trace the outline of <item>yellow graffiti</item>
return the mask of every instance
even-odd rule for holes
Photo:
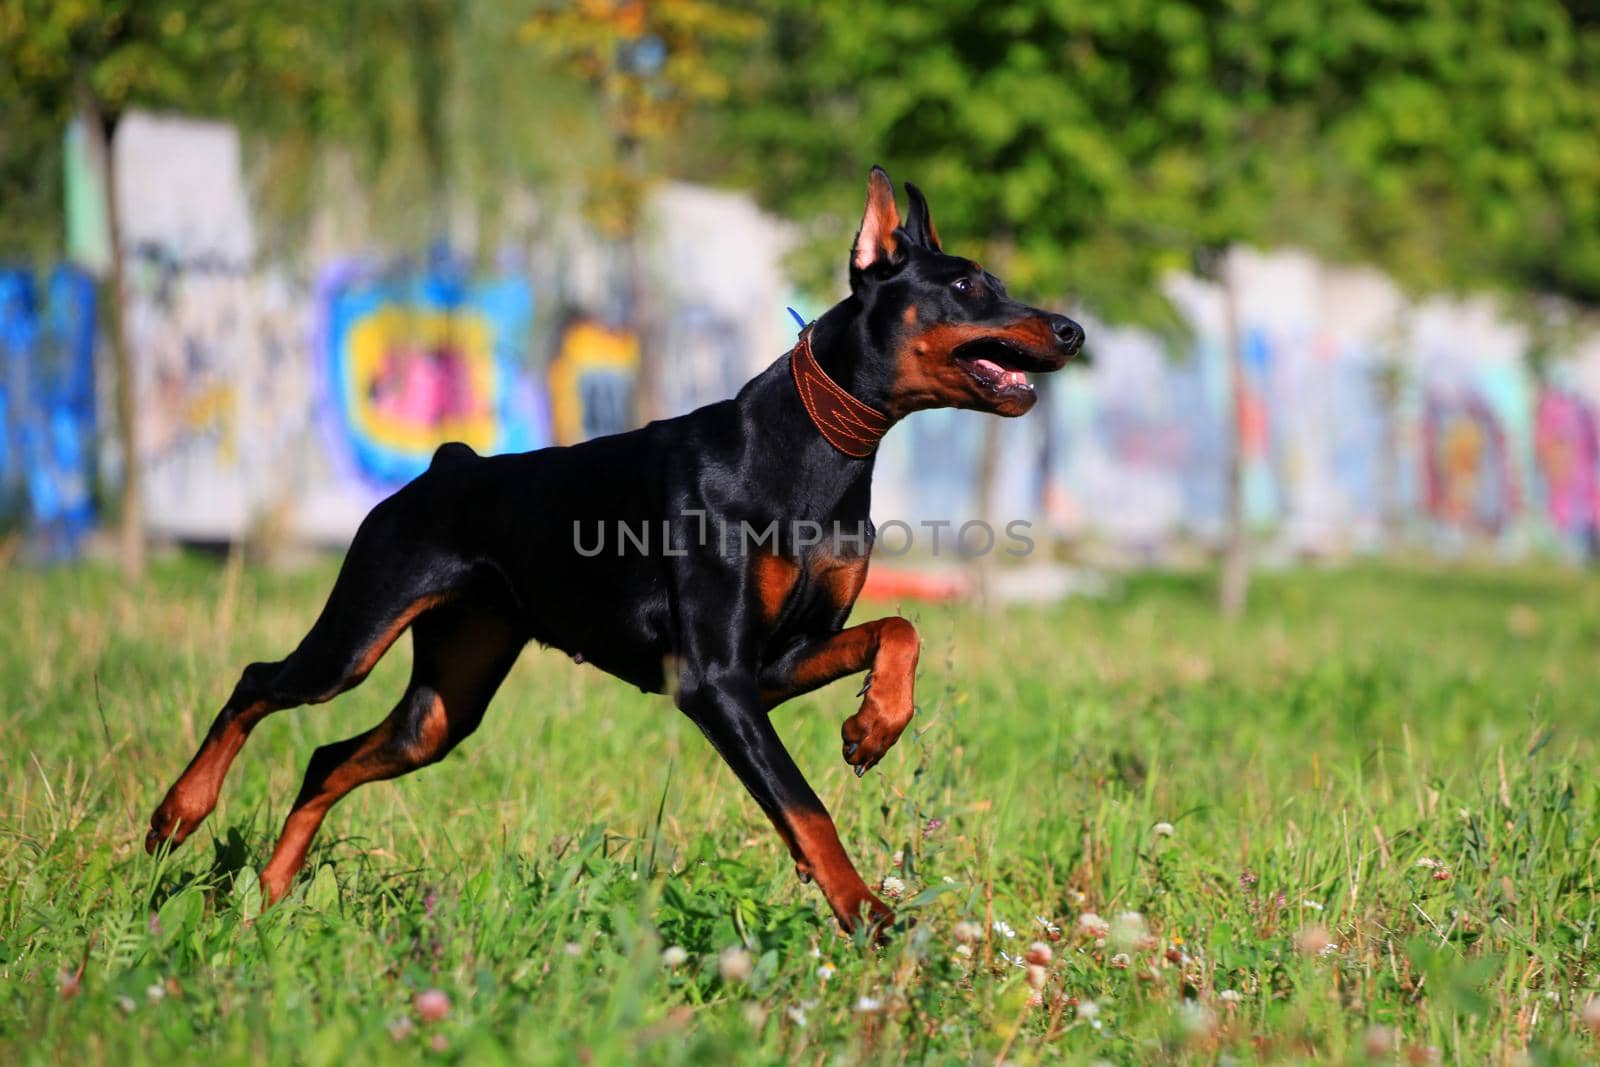
[[[180,409],[178,422],[184,435],[196,437],[214,430],[218,436],[218,452],[223,463],[232,464],[237,458],[238,407],[236,390],[230,382],[210,385],[183,398]]]
[[[1460,521],[1471,515],[1475,503],[1481,492],[1479,484],[1484,453],[1488,445],[1484,429],[1476,420],[1468,418],[1456,418],[1447,426],[1441,451],[1445,476],[1443,510],[1448,518]]]
[[[489,399],[497,394],[497,370],[492,353],[493,327],[480,315],[469,312],[420,311],[389,307],[362,317],[351,329],[348,337],[349,355],[346,370],[356,432],[373,443],[396,451],[422,453],[447,440],[460,440],[479,450],[492,450],[496,441],[495,414]],[[427,423],[385,411],[373,402],[374,392],[397,349],[419,359],[434,351],[454,351],[467,370],[471,409],[464,414]]]
[[[559,352],[548,370],[552,427],[557,444],[572,444],[583,440],[583,402],[579,386],[584,373],[600,369],[636,376],[638,370],[639,348],[637,336],[629,332],[612,330],[596,322],[582,321],[572,325],[564,334]]]

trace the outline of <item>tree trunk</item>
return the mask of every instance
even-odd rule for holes
[[[1239,321],[1238,298],[1232,268],[1232,256],[1230,251],[1222,256],[1217,276],[1222,295],[1225,356],[1228,368],[1231,438],[1225,475],[1227,484],[1227,515],[1219,585],[1219,609],[1226,619],[1236,619],[1242,616],[1247,603],[1250,574],[1249,539],[1245,509],[1245,440],[1246,387],[1241,326]]]
[[[118,442],[122,463],[122,480],[119,505],[119,561],[124,576],[135,580],[143,575],[146,559],[143,523],[141,460],[138,444],[134,374],[126,324],[126,277],[112,138],[116,120],[106,117],[95,94],[85,86],[79,91],[85,130],[92,150],[103,160],[105,212],[110,258],[110,280],[106,290],[113,370]]]
[[[1380,537],[1385,550],[1392,552],[1400,547],[1403,531],[1396,466],[1399,462],[1401,441],[1399,408],[1401,371],[1397,362],[1387,362],[1379,367],[1377,389],[1381,410],[1381,460],[1378,474]]]
[[[665,417],[656,341],[654,314],[644,233],[648,206],[646,198],[647,185],[643,142],[628,132],[621,139],[620,153],[629,178],[630,194],[638,199],[631,208],[627,231],[623,239],[627,294],[627,327],[633,332],[637,346],[638,359],[635,386],[635,412],[639,425]]]
[[[977,505],[980,518],[992,528],[996,526],[996,492],[1000,462],[1002,420],[990,418],[984,420],[977,480]],[[973,570],[979,601],[985,610],[994,611],[1000,607],[994,595],[995,552],[991,551],[974,560]]]

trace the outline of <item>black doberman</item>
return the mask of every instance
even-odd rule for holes
[[[743,782],[787,844],[802,880],[816,880],[845,929],[891,917],[848,860],[829,815],[768,721],[772,707],[845,676],[869,670],[861,708],[842,724],[843,756],[859,775],[879,762],[912,718],[918,632],[900,616],[843,627],[865,578],[873,537],[868,517],[875,445],[893,422],[916,410],[951,405],[1018,417],[1036,403],[1028,373],[1058,370],[1081,347],[1084,333],[1072,320],[1016,302],[977,262],[943,253],[923,195],[908,182],[909,215],[902,226],[889,177],[875,167],[850,263],[850,295],[803,331],[800,342],[728,400],[630,432],[532,453],[481,457],[461,443],[442,446],[427,471],[375,507],[359,527],[322,613],[295,650],[281,661],[248,665],[193,759],[153,814],[146,849],[179,844],[211,812],[230,764],[255,726],[274,711],[327,701],[360,683],[405,629],[413,632],[414,663],[408,688],[388,718],[361,735],[317,749],[261,882],[269,902],[286,893],[328,808],[354,788],[436,763],[478,726],[489,702],[527,641],[553,646],[650,692],[670,692]]]

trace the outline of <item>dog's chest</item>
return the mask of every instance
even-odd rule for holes
[[[761,554],[754,557],[752,577],[763,628],[770,639],[780,639],[795,633],[814,633],[836,628],[843,621],[861,590],[866,578],[870,549],[836,553],[827,546],[814,546],[798,559],[783,555]]]

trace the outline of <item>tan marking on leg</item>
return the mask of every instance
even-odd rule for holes
[[[806,864],[839,922],[848,931],[854,931],[863,920],[882,926],[893,919],[892,910],[870,891],[846,854],[832,818],[824,810],[790,810],[782,813],[781,819],[788,824],[788,833],[783,833],[798,861]]]
[[[876,650],[876,623],[866,623],[840,632],[818,646],[813,653],[796,665],[790,676],[789,684],[783,691],[787,696],[798,695],[867,669]]]
[[[170,842],[174,847],[182,843],[214,809],[226,774],[256,724],[278,708],[265,701],[259,701],[236,713],[221,712],[190,763],[159,804],[152,819],[152,830],[146,839],[146,850],[152,852],[164,842]]]
[[[447,732],[444,703],[436,696],[426,713],[417,740],[402,744],[399,733],[409,712],[409,696],[379,726],[363,735],[360,743],[350,755],[326,774],[315,794],[299,799],[287,818],[271,859],[259,877],[267,904],[276,903],[290,887],[329,808],[360,785],[399,776],[423,765],[445,738]]]
[[[424,612],[442,603],[446,599],[442,594],[418,599],[409,606],[370,646],[358,661],[352,675],[357,681],[366,676],[404,631]]]
[[[857,768],[858,775],[876,765],[897,741],[914,715],[914,678],[920,651],[920,640],[913,625],[901,617],[889,617],[867,625],[875,625],[875,646],[870,684],[859,711],[842,724],[841,733],[845,761]]]
[[[189,765],[169,790],[152,817],[152,827],[146,838],[146,850],[153,853],[162,843],[181,844],[214,809],[228,771],[257,723],[284,707],[263,699],[231,715],[226,709],[220,713]],[[446,601],[446,595],[418,598],[366,648],[351,671],[332,691],[316,696],[307,703],[322,703],[359,684],[399,637],[424,612]]]
[[[307,782],[287,820],[272,857],[260,878],[267,902],[276,902],[290,887],[327,812],[340,799],[362,784],[398,777],[439,760],[477,727],[492,697],[523,645],[519,630],[497,615],[467,613],[441,622],[432,616],[418,626],[413,681],[401,701],[383,722],[354,741],[352,752],[314,783],[315,759],[307,774]],[[427,706],[413,720],[413,702],[424,692],[431,693]]]

